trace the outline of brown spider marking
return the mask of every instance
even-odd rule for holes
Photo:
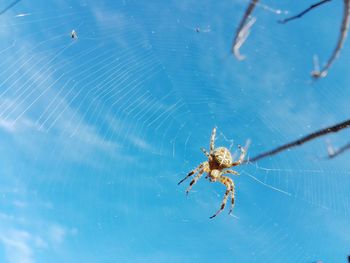
[[[235,201],[234,200],[234,183],[232,179],[223,174],[232,174],[239,175],[239,173],[233,170],[226,169],[232,167],[237,166],[243,163],[245,156],[246,152],[243,148],[239,146],[241,152],[240,156],[238,160],[233,162],[231,153],[227,148],[221,147],[215,148],[215,144],[216,128],[214,128],[211,136],[209,148],[210,150],[208,153],[203,147],[201,149],[209,160],[202,163],[197,167],[193,170],[189,172],[187,176],[181,180],[178,184],[180,184],[187,179],[193,175],[198,173],[193,179],[190,183],[185,193],[188,194],[194,184],[195,184],[205,172],[208,175],[204,178],[208,178],[210,182],[219,182],[226,186],[226,190],[224,196],[220,209],[212,216],[209,218],[213,218],[219,214],[225,208],[228,198],[231,192],[231,208],[229,212],[230,213],[232,212]]]
[[[343,17],[341,25],[340,32],[336,46],[327,62],[320,71],[315,66],[310,75],[315,79],[317,79],[325,77],[333,63],[339,55],[342,48],[344,44],[349,29],[350,15],[350,0],[343,0]],[[249,29],[251,28],[255,20],[248,21],[253,11],[259,0],[251,0],[236,31],[232,47],[232,51],[236,58],[240,60],[245,58],[239,52],[240,47],[242,46],[246,39],[248,34]],[[327,2],[329,2],[332,0],[323,0],[312,5],[308,8],[300,13],[294,16],[278,21],[283,24],[284,24],[290,21],[301,17],[313,9]]]

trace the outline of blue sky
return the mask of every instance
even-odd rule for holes
[[[208,219],[220,206],[225,187],[202,179],[194,187],[189,196],[185,195],[186,185],[177,186],[178,181],[206,158],[199,147],[208,147],[212,127],[218,126],[217,145],[223,145],[235,152],[237,145],[252,140],[248,154],[252,156],[316,130],[348,118],[350,51],[348,42],[326,78],[315,82],[310,81],[313,55],[317,54],[322,64],[326,60],[335,46],[342,13],[342,1],[333,1],[298,20],[285,25],[277,24],[277,20],[301,10],[314,2],[266,1],[257,7],[254,16],[258,19],[241,51],[247,60],[237,61],[230,53],[232,38],[248,1],[151,1],[48,1],[39,0],[34,2],[21,1],[0,16],[0,261],[9,263],[62,262],[233,262],[345,262],[349,253],[350,179],[349,152],[331,160],[326,160],[326,139],[322,138],[258,163],[236,167],[241,176],[234,178],[236,186],[236,205],[232,217],[225,211],[213,220]],[[349,132],[344,130],[327,138],[336,148],[348,143]],[[79,38],[73,41],[69,35],[74,28]],[[5,1],[0,7],[4,8],[14,1]]]

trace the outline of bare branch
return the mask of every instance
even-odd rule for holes
[[[232,52],[235,56],[236,58],[240,60],[244,59],[244,55],[243,57],[239,52],[240,47],[242,46],[249,34],[249,30],[252,26],[254,24],[255,20],[253,19],[249,21],[249,18],[259,0],[251,0],[240,23],[236,31],[232,46]]]
[[[342,21],[340,33],[337,44],[331,56],[327,62],[321,70],[314,69],[311,74],[313,78],[317,79],[325,77],[327,74],[329,69],[334,61],[338,56],[342,48],[346,38],[349,27],[350,15],[350,0],[343,0],[344,4],[343,19]]]
[[[318,131],[314,132],[299,139],[283,145],[276,148],[272,150],[265,152],[262,153],[244,162],[246,163],[251,162],[255,162],[266,157],[271,156],[291,148],[294,147],[299,146],[309,141],[328,134],[329,133],[334,133],[346,128],[350,127],[350,119],[345,121]]]
[[[333,52],[325,65],[320,69],[319,67],[315,66],[311,74],[314,79],[317,79],[325,77],[333,63],[339,55],[345,41],[349,27],[350,19],[350,0],[343,0],[343,17],[341,25],[340,34],[335,48]],[[259,0],[251,0],[239,25],[235,35],[232,47],[232,53],[240,60],[244,59],[244,56],[240,54],[239,50],[247,38],[248,37],[250,28],[254,25],[255,19],[249,20],[250,16],[253,11]],[[313,9],[318,7],[323,4],[332,1],[330,0],[322,0],[312,5],[300,13],[294,16],[278,21],[281,23],[286,23],[290,21],[301,17]]]
[[[281,20],[278,21],[279,23],[284,24],[292,20],[300,18],[307,13],[313,9],[327,2],[329,2],[332,0],[323,0],[317,3],[313,4],[309,7],[298,14],[288,18]]]

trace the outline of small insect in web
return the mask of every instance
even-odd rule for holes
[[[196,168],[190,172],[186,177],[181,180],[178,184],[180,184],[187,179],[193,175],[198,173],[193,179],[190,184],[185,193],[188,194],[193,185],[199,180],[203,173],[207,174],[205,178],[209,178],[210,182],[220,182],[226,186],[226,190],[220,209],[213,215],[209,218],[213,218],[223,211],[226,205],[228,197],[231,193],[231,208],[229,214],[232,212],[234,206],[235,198],[235,188],[234,183],[232,179],[223,174],[232,174],[239,175],[239,173],[233,170],[225,169],[240,165],[244,160],[246,153],[245,149],[243,147],[239,146],[241,153],[238,161],[233,162],[231,153],[227,148],[221,147],[215,148],[216,127],[212,132],[210,143],[210,149],[209,154],[203,147],[201,149],[209,160],[202,163]]]
[[[77,38],[78,40],[78,36],[75,30],[73,29],[71,32],[71,38],[76,40]]]
[[[203,32],[201,33],[207,33],[211,32],[210,26],[208,26],[203,28],[197,27],[195,28],[195,32],[199,33]]]

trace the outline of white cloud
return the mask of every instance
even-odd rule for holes
[[[6,262],[11,263],[35,263],[35,252],[39,249],[49,251],[57,248],[63,245],[64,242],[68,236],[76,236],[78,233],[78,229],[65,227],[56,223],[52,223],[45,221],[40,223],[41,227],[35,230],[28,230],[28,226],[35,226],[38,222],[33,223],[33,220],[27,220],[25,224],[13,216],[5,213],[0,213],[0,246],[3,246],[5,253]]]
[[[134,145],[143,150],[150,151],[155,151],[151,144],[150,144],[146,141],[141,138],[136,136],[131,135],[127,137]]]
[[[52,224],[49,229],[48,236],[50,240],[54,246],[60,245],[64,242],[67,237],[72,236],[76,236],[78,233],[78,229],[76,228],[68,228],[58,224]]]
[[[5,119],[0,119],[0,128],[1,128],[8,132],[14,132],[15,130],[15,128],[12,122]]]
[[[32,240],[32,236],[27,232],[22,230],[11,229],[4,232],[0,235],[0,241],[4,246],[7,259],[9,263],[34,263],[33,251],[30,245]]]
[[[13,120],[4,118],[0,118],[0,129],[2,129],[9,133],[13,133],[12,134],[21,132],[25,132],[29,130],[33,130],[42,131],[42,129],[33,121],[27,118],[23,117],[21,118],[15,122]]]
[[[63,243],[64,240],[67,234],[67,230],[63,227],[59,225],[52,225],[50,229],[49,234],[51,239],[55,244],[59,244]]]

